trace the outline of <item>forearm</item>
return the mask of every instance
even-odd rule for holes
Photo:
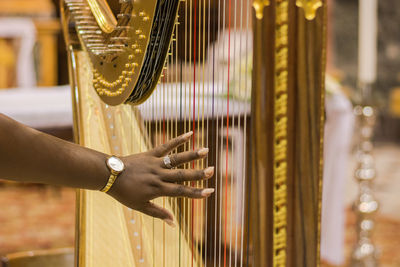
[[[41,183],[99,190],[106,184],[109,173],[105,163],[107,155],[57,138],[40,132],[25,126],[1,114],[0,115],[0,168],[1,166],[0,178],[4,179],[27,182]]]

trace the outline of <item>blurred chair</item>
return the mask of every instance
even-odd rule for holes
[[[4,18],[0,18],[0,38],[11,40],[19,40],[19,48],[17,54],[17,61],[15,62],[15,66],[8,66],[8,68],[12,67],[16,69],[16,78],[15,82],[17,87],[29,87],[36,86],[36,78],[33,53],[36,36],[36,29],[31,19],[25,18]],[[7,79],[5,76],[0,83],[6,85],[10,83]],[[1,50],[0,53],[10,55],[10,51]]]
[[[14,70],[16,79],[11,75],[12,81],[5,81],[0,80],[0,86],[4,88],[3,84],[9,85],[7,87],[53,86],[57,84],[58,71],[57,64],[57,41],[60,30],[60,25],[59,21],[55,16],[55,7],[51,0],[0,0],[0,40],[6,40],[15,47],[16,61],[13,66],[7,68]],[[8,53],[0,48],[0,54]],[[4,63],[0,61],[0,69],[4,67]]]
[[[2,267],[74,267],[74,248],[61,248],[59,249],[42,250],[34,251],[21,252],[5,255],[1,260]]]

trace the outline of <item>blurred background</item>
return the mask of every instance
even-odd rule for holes
[[[358,84],[358,44],[359,0],[329,0],[327,86],[327,120],[326,131],[324,184],[322,220],[321,252],[322,266],[356,266],[353,260],[360,231],[357,225],[359,203],[354,204],[360,197],[360,181],[354,178],[359,164],[359,129],[363,129],[357,119],[353,109],[363,101]],[[34,128],[67,140],[72,141],[72,110],[68,82],[67,55],[60,27],[58,0],[0,0],[0,112]],[[371,209],[371,221],[374,225],[371,238],[375,246],[374,253],[381,266],[400,266],[400,230],[400,127],[400,2],[396,0],[378,1],[378,21],[377,78],[372,87],[372,96],[367,103],[376,108],[376,121],[374,125],[373,154],[376,176],[370,184],[374,197],[375,208]],[[71,189],[31,184],[22,184],[0,181],[0,256],[23,251],[74,247],[75,190]]]

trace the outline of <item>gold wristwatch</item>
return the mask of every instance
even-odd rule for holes
[[[111,173],[107,183],[103,189],[101,189],[101,192],[108,192],[110,188],[111,188],[115,181],[122,172],[124,171],[125,167],[125,166],[122,160],[115,156],[111,156],[106,160],[106,164]]]

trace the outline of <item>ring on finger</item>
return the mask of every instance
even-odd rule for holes
[[[163,159],[164,164],[166,168],[171,169],[175,167],[172,166],[171,159],[168,154],[167,157],[166,155]]]

